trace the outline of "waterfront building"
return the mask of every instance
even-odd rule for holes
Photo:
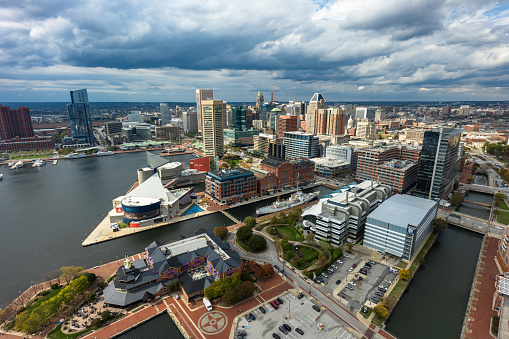
[[[407,160],[403,160],[393,159],[382,164],[377,167],[376,180],[381,183],[390,186],[394,194],[402,194],[406,192],[415,185],[417,179],[418,169],[418,163]]]
[[[327,109],[327,104],[322,94],[320,93],[315,93],[312,98],[311,98],[306,110],[306,132],[312,134],[318,134],[318,114],[320,109]]]
[[[284,135],[284,141],[286,156],[288,159],[299,158],[315,158],[319,156],[319,146],[318,148],[319,138],[312,134],[296,131],[294,132],[286,132]]]
[[[315,165],[315,173],[325,176],[332,177],[337,177],[342,175],[350,171],[350,164],[340,160],[325,158],[316,158],[311,160]]]
[[[314,164],[312,161],[303,158],[299,159],[286,160],[281,158],[269,157],[260,162],[259,168],[262,170],[275,175],[277,179],[276,189],[286,189],[297,186],[299,184],[308,183],[314,180]]]
[[[122,122],[118,121],[110,121],[105,124],[105,130],[106,134],[109,138],[109,136],[121,135],[122,133]]]
[[[447,195],[452,189],[455,181],[457,180],[460,161],[459,147],[462,129],[456,129],[439,127],[441,128],[426,131],[424,134],[423,146],[419,160],[419,167],[415,193],[416,196],[432,199],[439,199]]]
[[[239,167],[229,169],[213,171],[207,173],[205,183],[205,191],[207,195],[222,204],[226,204],[231,205],[257,195],[257,185],[254,173],[246,169]]]
[[[283,116],[279,116],[279,127],[277,131],[279,139],[284,137],[284,133],[288,132],[297,131],[298,129],[298,116],[282,115]]]
[[[171,118],[171,114],[167,103],[160,103],[161,124],[161,125],[165,125],[170,124]]]
[[[343,145],[328,145],[326,149],[325,157],[331,159],[339,160],[349,164],[351,171],[356,171],[357,167],[358,152],[357,148],[351,146]]]
[[[0,140],[9,140],[17,138],[15,137],[24,138],[30,138],[34,137],[34,132],[31,118],[29,108],[27,108],[19,105],[18,109],[12,109],[8,106],[4,106],[0,105]]]
[[[213,100],[213,90],[207,89],[197,89],[196,92],[196,102],[197,114],[198,130],[199,132],[203,132],[203,121],[202,112],[203,114],[202,105],[202,101],[205,100]],[[221,123],[222,125],[222,120]]]
[[[417,254],[419,249],[433,229],[432,222],[436,216],[438,208],[438,203],[434,201],[413,196],[397,194],[387,199],[374,211],[370,213],[367,217],[364,240],[363,245],[369,248],[391,254],[404,260],[409,261]]]
[[[180,130],[179,126],[171,124],[167,124],[169,125],[160,126],[156,126],[155,129],[155,134],[156,140],[169,140],[178,139],[180,136]]]
[[[198,118],[197,120],[198,115],[196,111],[192,110],[187,110],[189,111],[183,112],[182,116],[183,124],[183,128],[185,132],[197,132],[198,130]]]
[[[324,240],[334,245],[339,246],[345,242],[356,243],[362,239],[367,216],[373,211],[385,200],[391,195],[391,189],[389,186],[367,180],[359,184],[336,191],[327,196],[322,198],[319,202],[303,212],[303,221],[302,228],[312,232],[317,240]]]
[[[67,104],[70,126],[73,138],[81,143],[92,145],[95,145],[95,140],[91,122],[90,110],[87,89],[82,89],[80,90],[70,91],[71,99],[71,104]]]
[[[147,301],[168,293],[167,285],[178,282],[183,298],[187,302],[204,295],[204,290],[215,281],[237,274],[241,274],[244,268],[244,263],[237,252],[232,251],[227,243],[222,241],[220,237],[214,235],[213,230],[209,230],[201,234],[181,240],[169,243],[162,243],[155,241],[147,246],[142,259],[132,261],[126,258],[123,265],[118,269],[115,278],[104,290],[105,305],[124,308],[138,303]]]
[[[18,151],[35,150],[50,149],[54,149],[56,140],[54,136],[39,136],[35,135],[37,136],[24,138],[16,137],[12,139],[8,140],[0,140],[0,151]]]
[[[253,148],[255,151],[267,154],[269,151],[269,145],[272,144],[279,145],[283,145],[284,141],[283,137],[278,139],[276,135],[261,133],[257,134],[259,135],[254,135],[253,138],[253,142],[254,146]]]
[[[503,234],[503,237],[499,240],[498,245],[497,253],[495,259],[503,272],[509,272],[509,227],[506,227]]]
[[[204,149],[205,156],[221,157],[224,153],[223,116],[224,104],[222,100],[202,100],[201,103],[202,130]]]

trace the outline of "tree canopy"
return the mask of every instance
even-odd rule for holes
[[[216,227],[214,230],[214,235],[218,236],[222,239],[224,240],[227,237],[228,233],[228,229],[225,227]]]
[[[246,217],[244,221],[244,224],[249,227],[252,228],[256,225],[256,219],[254,217],[250,216],[248,217]]]
[[[403,269],[399,271],[399,277],[403,280],[407,281],[408,280],[412,277],[412,272],[410,270],[406,269]]]
[[[241,226],[237,231],[237,238],[238,238],[243,241],[247,241],[252,235],[253,232],[251,228],[247,226]]]
[[[267,244],[265,238],[262,236],[257,234],[253,234],[249,239],[247,243],[251,250],[257,252],[265,249]]]

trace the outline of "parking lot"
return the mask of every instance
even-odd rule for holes
[[[358,253],[350,254],[348,253],[339,259],[343,264],[337,262],[332,264],[338,268],[330,267],[335,271],[331,274],[326,272],[327,278],[320,276],[325,281],[323,289],[326,294],[337,296],[347,302],[351,312],[356,312],[367,300],[377,304],[370,298],[373,296],[381,298],[374,293],[379,292],[378,288],[380,285],[388,288],[396,277],[396,273],[391,273],[389,267],[377,262],[373,265],[371,269],[367,269],[367,276],[358,272],[372,258],[368,255],[363,253]],[[351,286],[353,290],[346,288],[351,280],[357,285]],[[353,264],[357,265],[351,272],[349,271]],[[335,283],[340,280],[339,284]]]
[[[311,307],[317,304],[308,298],[307,294],[300,300],[292,294],[288,293],[280,298],[284,301],[277,310],[268,304],[262,305],[267,312],[265,315],[258,309],[252,312],[256,318],[256,320],[249,322],[242,316],[237,325],[237,330],[245,330],[247,334],[247,338],[272,338],[273,333],[278,334],[282,339],[289,338],[324,338],[355,339],[355,336],[329,316],[328,312],[317,312]],[[278,328],[284,324],[289,325],[292,330],[286,335],[281,332]],[[301,329],[305,333],[302,335],[298,334],[295,330],[297,328]],[[318,324],[323,324],[323,330],[319,331]],[[290,318],[286,319],[284,318],[290,314]]]

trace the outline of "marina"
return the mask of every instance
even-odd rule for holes
[[[317,198],[320,192],[304,193],[302,191],[298,191],[295,193],[290,195],[290,197],[286,200],[280,201],[278,196],[278,200],[271,205],[264,207],[256,209],[256,215],[259,216],[274,213],[299,206]]]

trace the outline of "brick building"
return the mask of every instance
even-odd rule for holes
[[[9,140],[13,139],[17,137],[24,138],[30,138],[34,136],[33,127],[29,109],[20,105],[18,109],[12,109],[9,107],[0,105],[0,140]]]
[[[10,140],[0,140],[0,151],[22,151],[26,150],[47,149],[53,149],[55,146],[56,138],[52,136],[44,137],[35,136],[24,138],[16,137]]]
[[[230,169],[213,171],[207,173],[205,183],[205,190],[208,195],[220,203],[230,205],[241,201],[247,198],[252,197],[257,195],[257,185],[256,178],[253,172],[240,167]]]
[[[417,179],[418,169],[418,163],[407,160],[400,160],[394,159],[380,165],[377,169],[377,181],[383,184],[390,186],[394,194],[402,194],[409,190],[415,183]]]
[[[503,235],[502,239],[499,240],[498,248],[496,258],[495,258],[503,272],[509,272],[509,228],[506,228]]]
[[[279,122],[278,137],[280,138],[284,137],[284,133],[288,132],[297,131],[298,129],[298,116],[283,115],[279,117]]]
[[[277,177],[277,185],[276,189],[283,189],[297,186],[300,183],[309,182],[314,179],[314,163],[306,159],[294,159],[289,161],[279,158],[274,158],[270,157],[263,160],[260,164],[260,169],[273,174]]]

